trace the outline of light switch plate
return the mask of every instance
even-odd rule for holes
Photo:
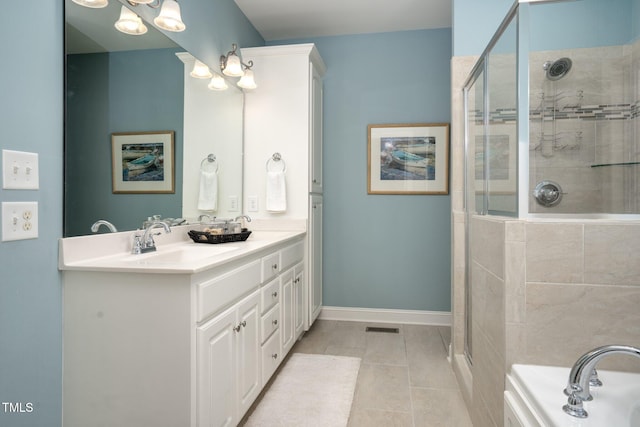
[[[258,196],[248,196],[247,201],[247,210],[250,212],[258,212],[259,208],[258,207]]]
[[[238,196],[229,196],[229,211],[232,212],[238,212],[239,210],[239,200]]]
[[[34,153],[8,150],[2,150],[3,187],[3,189],[28,189],[35,190],[39,189],[39,169],[38,154]]]
[[[38,202],[2,202],[2,241],[10,241],[28,239],[34,239],[38,237]]]

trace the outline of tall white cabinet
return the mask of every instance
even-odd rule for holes
[[[308,329],[317,317],[322,307],[322,205],[323,181],[322,166],[322,81],[326,68],[314,44],[283,45],[241,49],[243,62],[253,61],[253,68],[258,88],[245,94],[244,187],[245,207],[256,205],[248,200],[258,200],[257,208],[247,213],[254,219],[285,219],[306,220],[307,232],[305,254],[305,272],[300,296],[306,301],[303,318],[304,329]],[[268,162],[275,153],[279,153],[286,166],[286,187],[287,211],[275,213],[266,210],[266,177]]]

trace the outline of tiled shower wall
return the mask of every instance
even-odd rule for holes
[[[579,355],[598,345],[620,343],[640,346],[640,221],[608,222],[602,220],[570,221],[529,221],[487,216],[474,216],[470,224],[470,259],[473,300],[473,365],[467,364],[464,355],[465,253],[464,173],[464,123],[461,87],[477,58],[457,57],[452,59],[452,165],[451,170],[453,265],[452,301],[453,307],[453,365],[475,427],[497,427],[502,425],[504,377],[513,363],[527,363],[570,366]],[[583,119],[597,136],[619,132],[639,136],[636,101],[626,125],[617,127],[621,120],[607,120],[615,124]],[[574,160],[589,151],[582,146],[578,149],[555,150],[560,154],[552,156],[556,172],[569,167]],[[640,370],[636,358],[612,357],[601,366],[611,369]],[[632,58],[634,74],[627,82],[637,82],[618,93],[631,92],[638,101],[639,46],[635,44]],[[612,146],[598,151],[594,142],[589,161],[615,159],[616,148]],[[572,52],[575,67],[579,54]],[[544,57],[544,61],[559,57],[555,52],[552,58]],[[597,179],[588,184],[597,185]]]
[[[564,193],[561,203],[552,207],[539,206],[530,194],[530,211],[537,213],[640,213],[639,191],[640,165],[632,164],[640,161],[640,145],[638,141],[638,112],[640,95],[638,87],[638,70],[640,41],[632,45],[579,49],[534,52],[530,53],[530,189],[543,180],[551,180],[560,184]],[[551,81],[545,77],[544,63],[555,61],[562,57],[569,57],[573,63],[570,72],[559,80]]]

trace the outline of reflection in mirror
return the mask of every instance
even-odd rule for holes
[[[113,0],[105,9],[88,9],[66,0],[66,92],[65,125],[65,198],[64,237],[91,234],[91,224],[100,219],[109,221],[120,231],[138,229],[149,216],[159,215],[163,218],[187,218],[193,221],[201,212],[221,217],[233,217],[241,213],[242,165],[242,93],[231,85],[226,92],[213,92],[206,88],[208,82],[185,77],[185,64],[175,54],[185,51],[147,22],[147,34],[137,36],[122,34],[113,27],[120,14],[121,3]],[[113,194],[113,187],[111,134],[116,132],[173,131],[175,136],[174,159],[175,192],[170,194],[145,193]],[[191,158],[204,157],[214,152],[224,160],[218,185],[218,205],[216,211],[197,211],[198,172],[201,158],[194,162]],[[201,98],[199,102],[206,106],[194,112],[193,102],[183,99],[189,93],[188,99]],[[204,89],[201,95],[193,95],[200,85]],[[203,115],[198,111],[210,111]]]

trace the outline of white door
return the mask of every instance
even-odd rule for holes
[[[300,263],[294,267],[293,291],[294,331],[294,342],[301,335],[304,329],[304,312],[305,314],[304,305],[304,263]]]
[[[236,308],[232,307],[197,329],[197,370],[198,374],[197,385],[197,414],[198,426],[205,427],[216,427],[235,426],[239,420],[237,417],[236,406],[236,340],[234,328],[236,324]]]
[[[322,306],[322,245],[322,235],[323,227],[322,223],[323,205],[323,199],[321,195],[311,195],[310,200],[310,228],[311,232],[309,236],[309,256],[310,264],[306,266],[309,270],[309,275],[310,283],[307,285],[309,289],[309,326],[311,326],[320,313]]]
[[[242,301],[237,305],[238,323],[235,328],[239,328],[237,335],[238,348],[237,357],[238,362],[237,369],[238,391],[239,413],[238,417],[241,418],[251,405],[260,392],[261,388],[261,351],[259,330],[260,326],[260,292],[256,291]]]
[[[290,269],[281,275],[281,294],[282,298],[281,303],[281,309],[282,321],[281,328],[282,350],[283,356],[286,355],[293,345],[294,341],[294,316],[293,307],[294,303],[293,274],[293,269]]]

